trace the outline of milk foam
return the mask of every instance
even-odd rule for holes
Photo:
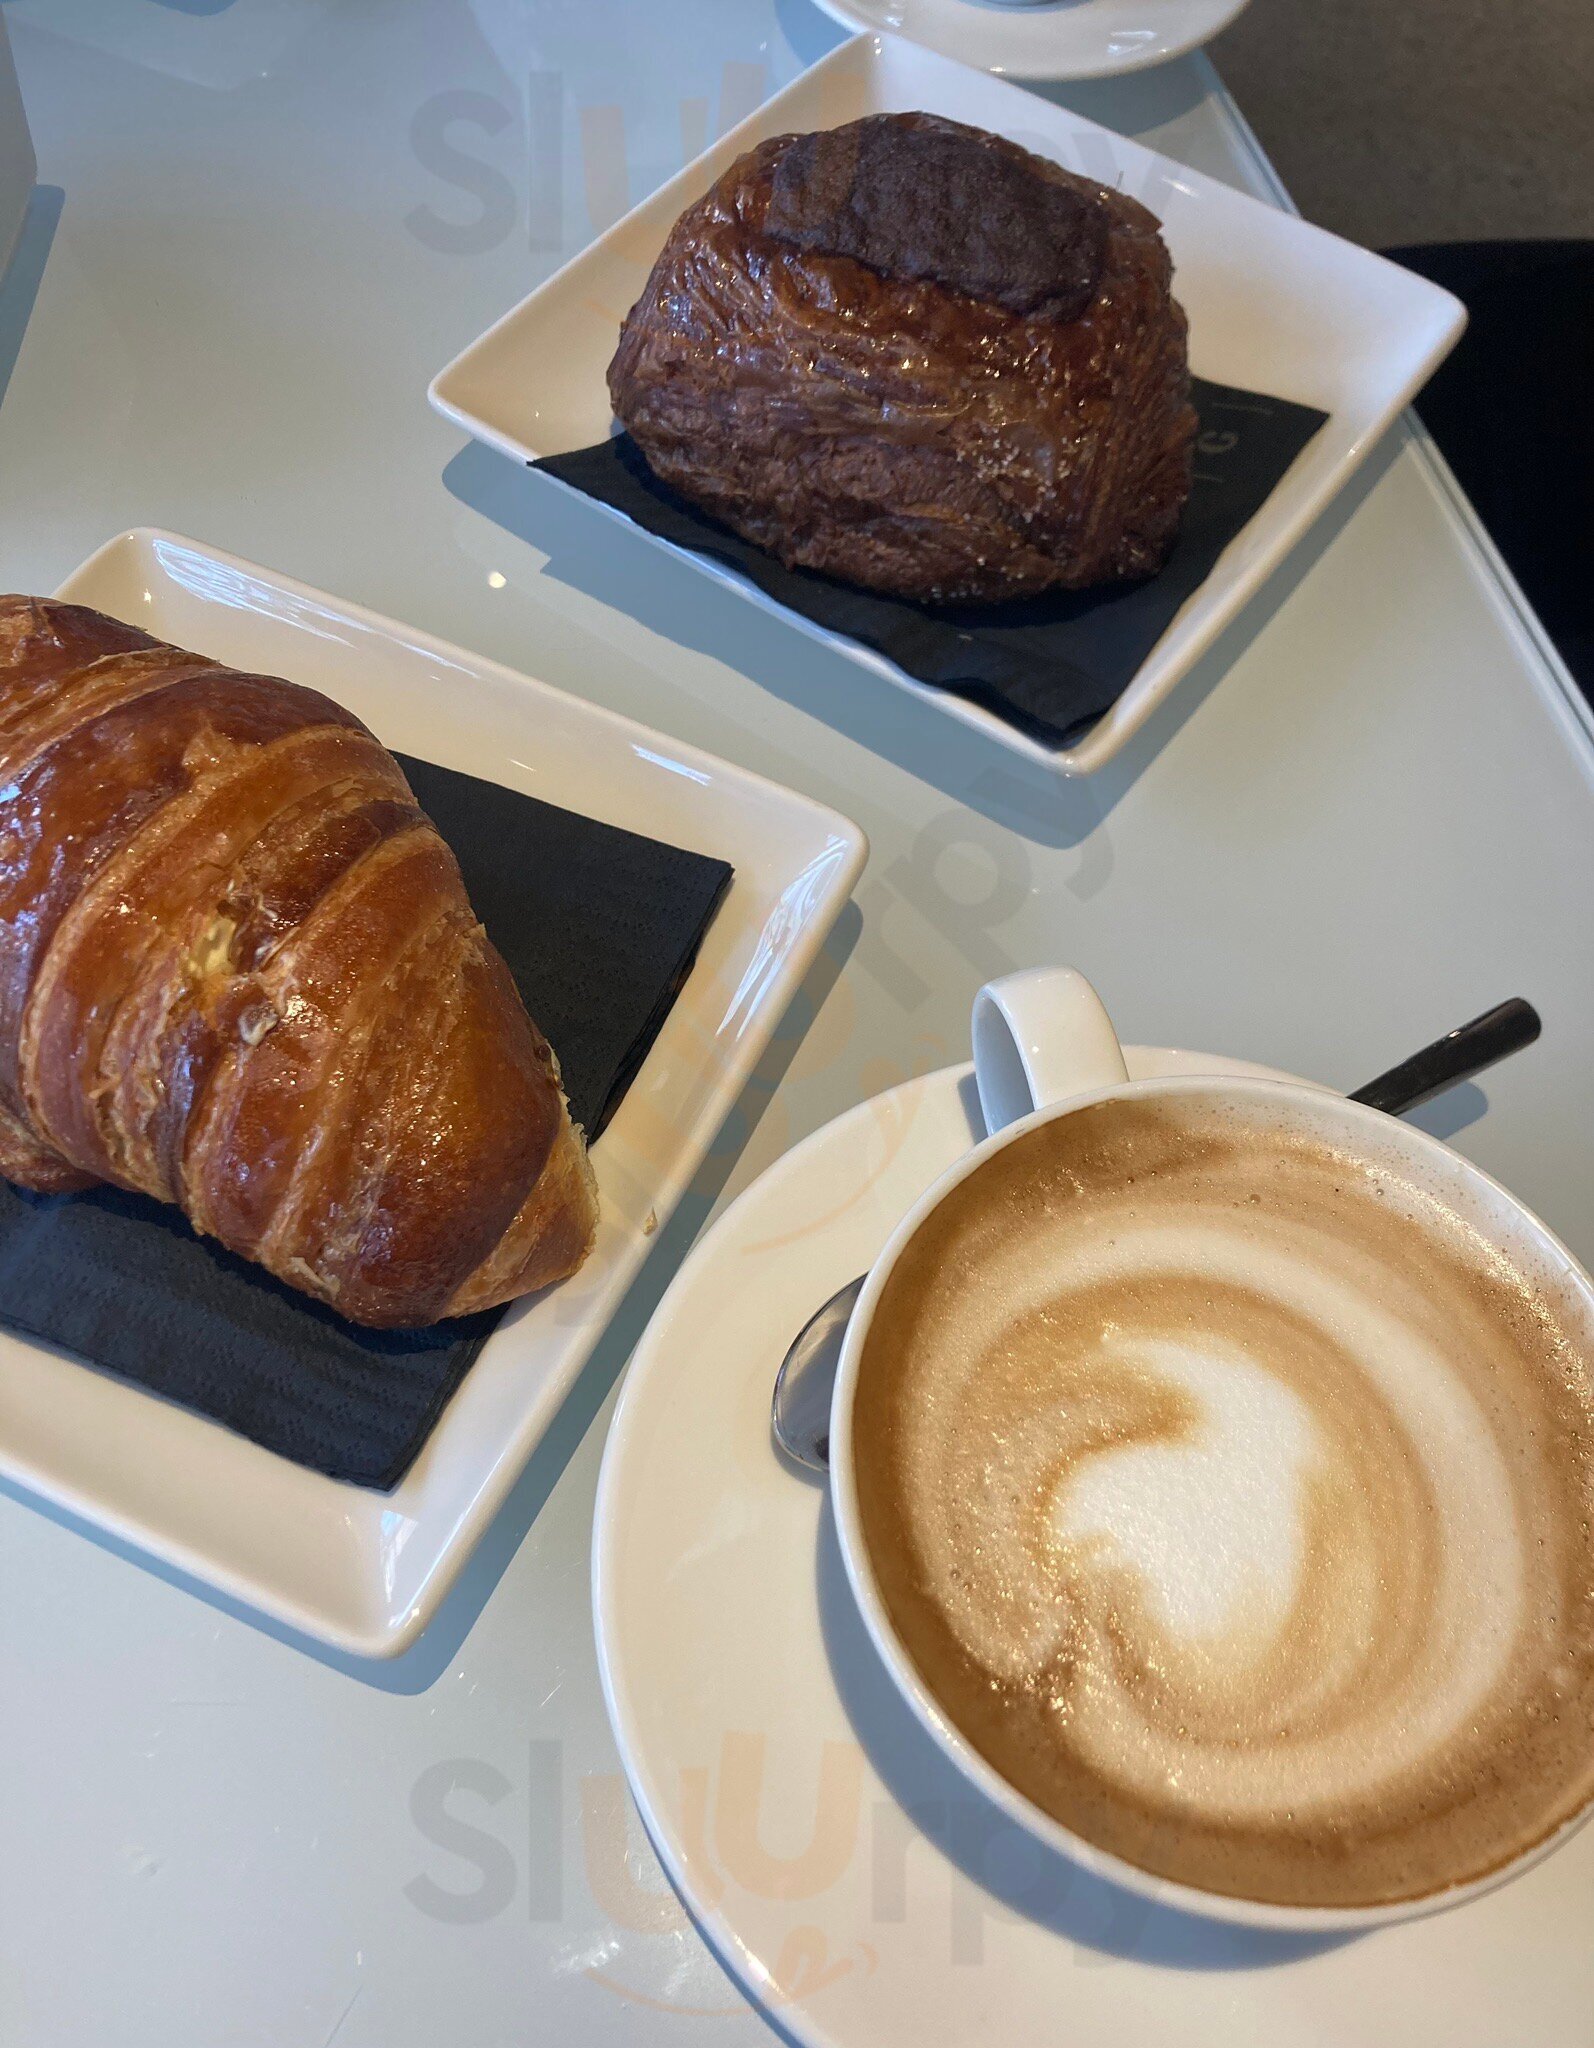
[[[1239,1642],[1288,1624],[1303,1564],[1302,1487],[1313,1463],[1315,1437],[1309,1408],[1287,1385],[1237,1351],[1227,1352],[1216,1339],[1203,1348],[1184,1342],[1130,1337],[1117,1352],[1124,1367],[1181,1386],[1198,1418],[1178,1443],[1128,1444],[1103,1450],[1060,1483],[1051,1501],[1052,1530],[1081,1570],[1092,1560],[1134,1573],[1155,1626],[1183,1639]],[[1103,1349],[1116,1350],[1109,1331]]]
[[[1484,1701],[1512,1655],[1522,1604],[1521,1534],[1500,1449],[1449,1359],[1398,1313],[1365,1298],[1330,1266],[1318,1228],[1246,1209],[1137,1220],[1115,1209],[1066,1233],[1019,1240],[946,1316],[937,1409],[924,1417],[921,1456],[953,1501],[983,1492],[985,1540],[971,1557],[962,1517],[926,1513],[930,1585],[966,1649],[1012,1682],[1033,1682],[1063,1653],[1074,1667],[1066,1705],[1071,1738],[1100,1769],[1147,1791],[1177,1777],[1184,1806],[1227,1821],[1274,1806],[1286,1788],[1296,1809],[1343,1801],[1406,1772]],[[1407,1620],[1393,1608],[1380,1519],[1427,1521],[1421,1642],[1403,1647],[1398,1674],[1374,1683],[1380,1652]],[[1016,1361],[1023,1382],[1024,1423],[1006,1428],[1003,1464],[970,1470],[962,1422],[986,1409],[985,1374],[999,1386]],[[1233,1306],[1223,1321],[1193,1337],[1160,1331],[1138,1299],[1169,1272],[1192,1299]],[[1398,1463],[1381,1476],[1357,1439],[1356,1406],[1382,1397],[1399,1435]],[[1109,1405],[1131,1393],[1177,1420],[1123,1418],[1073,1445],[1081,1396]],[[1333,1529],[1313,1529],[1313,1492],[1327,1486],[1337,1498]],[[1068,1302],[1112,1304],[1116,1313],[1059,1327]],[[1314,1376],[1303,1355],[1313,1332],[1328,1356]]]
[[[1538,1730],[1540,1692],[1569,1700],[1594,1733],[1594,1590],[1578,1612],[1567,1590],[1594,1586],[1586,1425],[1594,1415],[1585,1366],[1572,1375],[1516,1275],[1412,1188],[1371,1180],[1325,1150],[1299,1146],[1259,1190],[1253,1148],[1207,1147],[1190,1166],[1188,1131],[1147,1137],[1131,1179],[1109,1150],[1009,1185],[995,1204],[968,1198],[919,1258],[902,1263],[870,1340],[891,1345],[893,1525],[911,1532],[901,1563],[882,1580],[910,1643],[964,1687],[983,1747],[1043,1803],[1087,1798],[1101,1840],[1118,1847],[1102,1804],[1118,1801],[1140,1831],[1172,1824],[1181,1842],[1252,1841],[1322,1861],[1324,1843],[1411,1814],[1410,1842],[1426,1842],[1469,1772],[1490,1771]],[[1545,1483],[1556,1427],[1583,1459]],[[1180,1876],[1178,1842],[1161,1865]]]

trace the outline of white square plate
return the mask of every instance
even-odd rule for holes
[[[867,113],[925,110],[985,128],[1141,200],[1161,219],[1176,267],[1176,291],[1190,317],[1192,368],[1206,378],[1317,406],[1331,415],[1263,506],[1180,610],[1115,706],[1072,748],[1052,749],[964,699],[914,681],[885,657],[781,607],[725,566],[688,554],[685,558],[852,656],[862,667],[1060,775],[1090,773],[1116,754],[1300,538],[1459,337],[1466,315],[1453,296],[1386,261],[999,79],[888,35],[862,35],[843,45],[759,109],[523,301],[436,377],[429,394],[439,412],[496,448],[525,462],[591,445],[609,436],[612,420],[605,375],[621,325],[674,221],[736,157],[767,136],[836,126]]]
[[[849,895],[868,848],[855,825],[812,801],[621,717],[283,577],[172,535],[140,529],[109,542],[58,592],[245,670],[278,674],[318,689],[360,714],[389,745],[733,864],[735,875],[680,995],[623,1103],[593,1150],[602,1206],[596,1249],[576,1278],[509,1311],[464,1379],[410,1472],[391,1494],[374,1493],[311,1473],[192,1413],[11,1334],[0,1332],[0,1472],[62,1507],[296,1628],[359,1655],[393,1655],[421,1630],[549,1424],[753,1068]]]

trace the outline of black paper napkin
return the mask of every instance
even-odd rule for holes
[[[33,1196],[0,1181],[0,1322],[210,1417],[289,1459],[333,1477],[385,1491],[397,1485],[503,1311],[493,1310],[412,1333],[363,1330],[194,1233],[175,1209],[107,1187],[63,1197]],[[471,901],[508,965],[534,1018],[557,1050],[573,1116],[594,1137],[613,1113],[667,1015],[732,875],[726,864],[609,826],[480,779],[400,756],[416,794],[459,860]]]
[[[1174,551],[1159,575],[1139,585],[1050,595],[994,607],[930,606],[886,598],[802,569],[789,569],[693,507],[655,477],[635,443],[623,432],[597,446],[540,460],[532,466],[614,508],[657,537],[732,566],[768,595],[811,621],[874,648],[912,677],[975,701],[1024,732],[1060,749],[1071,744],[1118,700],[1180,607],[1207,577],[1222,551],[1256,513],[1328,415],[1306,405],[1196,379],[1191,394],[1200,418],[1193,489]]]

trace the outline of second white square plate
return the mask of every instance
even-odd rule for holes
[[[884,680],[1060,775],[1090,773],[1117,753],[1323,510],[1463,331],[1465,311],[1454,297],[1409,272],[1014,86],[889,35],[863,35],[841,46],[726,135],[516,307],[442,371],[429,389],[441,414],[508,455],[528,462],[595,444],[613,429],[605,375],[619,332],[674,221],[741,153],[772,134],[833,127],[869,113],[924,110],[985,128],[1142,201],[1161,219],[1176,267],[1175,291],[1189,313],[1193,370],[1205,378],[1321,407],[1330,416],[1264,505],[1180,610],[1115,706],[1073,747],[1053,749],[960,697],[917,682],[883,656],[783,608],[729,568],[688,553],[685,558],[846,653]]]
[[[280,675],[319,690],[358,713],[388,745],[732,864],[735,874],[682,989],[618,1111],[592,1150],[602,1208],[595,1250],[574,1279],[512,1307],[475,1361],[401,1485],[386,1495],[334,1481],[278,1457],[217,1424],[63,1355],[0,1330],[0,1475],[289,1625],[358,1655],[386,1656],[406,1647],[430,1616],[551,1421],[745,1083],[849,895],[868,848],[858,827],[817,803],[586,702],[288,579],[171,534],[138,529],[102,547],[57,592],[244,670]]]

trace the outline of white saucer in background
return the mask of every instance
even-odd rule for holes
[[[958,61],[1009,77],[1060,80],[1093,78],[1141,69],[1201,47],[1243,12],[1250,0],[1047,0],[1047,4],[1000,4],[1000,0],[817,0],[826,13],[852,29],[891,31]]]
[[[917,1196],[983,1132],[967,1066],[909,1082],[848,1112],[776,1163],[728,1210],[685,1262],[635,1354],[606,1446],[595,1515],[594,1602],[600,1668],[620,1753],[645,1823],[672,1882],[726,1968],[803,2048],[897,2048],[1002,2042],[1004,2048],[1358,2048],[1496,2048],[1531,2038],[1537,2048],[1589,2048],[1594,1976],[1588,1902],[1594,1894],[1594,1828],[1500,1891],[1447,1913],[1357,1938],[1268,1935],[1151,1907],[1041,1851],[967,1787],[920,1730],[878,1661],[851,1603],[821,1488],[786,1470],[770,1446],[768,1415],[773,1375],[789,1338],[836,1287],[866,1268]],[[1130,1075],[1268,1071],[1217,1057],[1126,1047]]]

